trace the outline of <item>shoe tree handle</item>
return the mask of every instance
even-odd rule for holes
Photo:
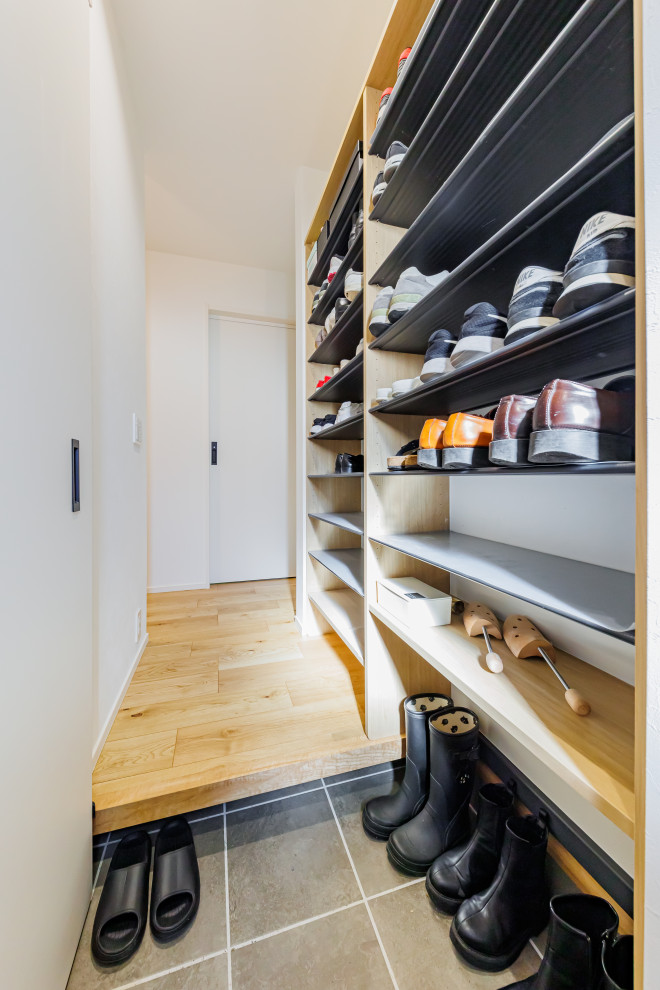
[[[501,640],[502,634],[499,621],[491,609],[481,603],[471,602],[466,602],[464,607],[463,616],[464,624],[468,635],[472,637],[482,635],[484,627],[491,637]]]
[[[539,658],[539,650],[544,649],[551,659],[555,658],[554,648],[530,619],[514,614],[506,618],[503,625],[504,639],[508,648],[515,657],[523,659]]]
[[[539,648],[539,652],[542,658],[550,668],[564,688],[565,692],[564,696],[568,704],[575,713],[581,716],[590,715],[591,709],[589,704],[580,694],[577,690],[570,688],[568,684],[560,673],[544,648]]]

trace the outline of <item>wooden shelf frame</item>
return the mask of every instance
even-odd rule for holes
[[[305,326],[308,367],[301,397],[307,408],[304,556],[309,562],[304,593],[318,615],[347,642],[360,630],[360,660],[364,664],[365,728],[371,739],[390,737],[403,729],[402,699],[419,690],[450,691],[453,688],[486,714],[488,725],[531,753],[544,780],[557,780],[558,793],[575,795],[578,828],[583,827],[580,807],[595,809],[610,830],[638,844],[640,795],[636,791],[632,765],[639,714],[632,715],[633,688],[596,665],[558,650],[560,668],[591,701],[594,716],[576,719],[544,665],[512,661],[500,643],[495,645],[505,658],[505,675],[493,675],[483,665],[484,641],[468,639],[457,620],[449,627],[409,630],[378,605],[377,582],[383,577],[414,576],[440,589],[450,591],[451,568],[428,555],[410,555],[397,543],[398,538],[445,533],[449,537],[452,479],[470,477],[479,486],[486,477],[637,475],[638,486],[642,466],[626,463],[547,467],[535,466],[520,472],[492,467],[469,472],[420,471],[386,472],[387,457],[420,432],[425,418],[494,404],[504,393],[533,391],[555,377],[593,380],[633,367],[641,333],[640,308],[634,289],[398,399],[372,407],[377,388],[417,375],[430,333],[440,325],[458,331],[464,310],[479,299],[488,299],[505,312],[516,276],[527,263],[563,269],[582,224],[598,208],[633,213],[631,192],[635,168],[632,120],[618,113],[619,103],[603,108],[570,148],[552,159],[539,188],[516,189],[509,200],[504,185],[519,173],[498,167],[495,227],[466,227],[464,243],[455,217],[433,244],[431,225],[395,226],[387,197],[374,215],[382,222],[368,219],[376,174],[390,141],[432,133],[431,108],[412,112],[416,96],[401,83],[381,126],[375,129],[382,87],[393,84],[398,54],[445,1],[398,0],[349,123],[306,238],[306,251],[313,245],[358,139],[363,142],[362,199],[366,213],[360,253],[365,282],[361,299],[361,327],[353,319],[352,335],[360,330],[366,344],[360,361],[361,395],[366,412],[349,434],[332,428],[318,437],[308,437],[313,417],[335,410],[344,397],[340,377],[315,393],[314,323]],[[431,202],[450,210],[451,195],[482,194],[472,173],[490,175],[496,162],[517,156],[514,132],[529,141],[519,128],[517,108],[528,109],[535,98],[521,91],[522,82],[484,128],[487,140],[468,149]],[[439,266],[453,269],[443,287],[429,294],[413,312],[375,339],[367,326],[379,285],[391,283],[407,264],[438,271],[437,260],[447,261]],[[592,36],[622,40],[622,0],[606,0],[611,17],[599,21],[597,0],[585,0],[570,7],[581,38],[596,50]],[[550,54],[526,74],[533,80],[536,96],[550,109],[555,95],[566,90],[550,69],[562,65],[559,53],[563,45],[576,65],[580,44],[558,30]],[[333,475],[334,459],[340,451],[365,454],[365,475]],[[570,614],[541,594],[532,599],[549,614]],[[337,595],[350,604],[351,618],[332,608]],[[605,638],[629,645],[631,636],[615,629]],[[622,700],[614,745],[607,730]],[[485,587],[477,560],[468,578]],[[605,136],[600,124],[613,113],[615,128]],[[364,519],[360,528],[342,526],[342,519]],[[630,599],[630,576],[619,571]],[[508,129],[512,136],[509,150],[501,141]],[[329,363],[338,363],[339,351],[325,355]],[[487,6],[503,13],[505,0]],[[590,78],[592,67],[580,66],[578,72]],[[389,483],[388,477],[406,477],[406,482]],[[568,127],[570,108],[560,111]],[[314,289],[307,290],[309,316]],[[628,110],[627,92],[617,95]],[[423,240],[416,247],[414,226]],[[646,670],[638,659],[638,679]],[[639,156],[639,128],[634,136]]]

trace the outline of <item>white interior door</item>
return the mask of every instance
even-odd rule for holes
[[[295,395],[295,333],[290,326],[211,316],[209,323],[209,354],[210,440],[217,445],[217,464],[210,449],[210,583],[278,578],[293,575],[295,570],[295,452],[294,427]]]
[[[3,123],[3,153],[0,157],[0,258],[1,268],[0,317],[3,357],[0,363],[0,427],[3,453],[0,468],[0,672],[0,776],[3,809],[0,818],[0,899],[0,985],[8,990],[64,990],[88,905],[91,883],[92,624],[91,513],[91,336],[89,177],[89,6],[64,0],[36,0],[29,4],[0,4],[0,113]],[[71,439],[80,440],[80,511],[72,511]]]

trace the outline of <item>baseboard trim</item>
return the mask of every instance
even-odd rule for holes
[[[298,629],[298,630],[303,637],[304,635],[304,630],[303,625],[298,616],[299,615],[294,615],[294,623]]]
[[[134,658],[123,682],[114,705],[105,722],[93,749],[92,758],[92,772],[96,764],[111,729],[113,723],[124,699],[134,673],[148,643],[149,634],[145,633],[139,645],[135,658]]]
[[[147,593],[152,594],[180,591],[197,590],[207,590],[211,587],[209,583],[202,584],[198,583],[191,584],[186,584],[162,586],[152,586],[147,588]]]

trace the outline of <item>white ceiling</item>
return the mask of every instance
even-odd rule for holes
[[[393,0],[112,0],[131,86],[143,127],[145,144],[147,247],[155,250],[278,270],[294,270],[293,203],[295,170],[300,165],[329,170],[388,15]]]

